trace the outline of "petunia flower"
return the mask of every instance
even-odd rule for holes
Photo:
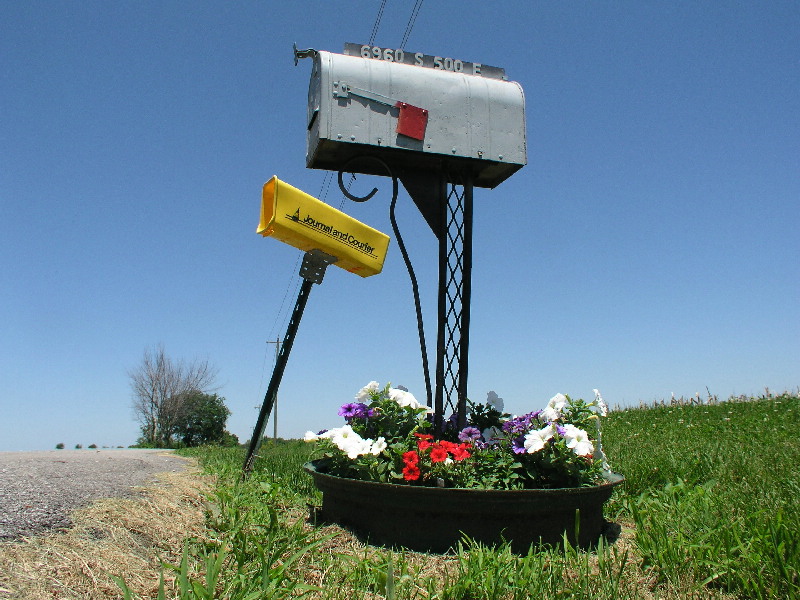
[[[402,471],[405,480],[410,481],[414,481],[419,479],[421,473],[419,469],[416,465],[406,464]]]
[[[410,392],[395,388],[390,388],[389,393],[389,398],[397,403],[400,407],[410,407],[415,409],[423,407]]]
[[[406,465],[417,465],[419,461],[419,455],[414,451],[408,451],[403,454],[403,460]]]
[[[594,389],[593,391],[595,395],[595,400],[600,411],[601,416],[605,417],[608,413],[608,407],[601,395],[598,389]]]
[[[461,461],[471,456],[469,449],[469,445],[465,443],[456,445],[449,451],[455,461]]]
[[[359,391],[355,398],[357,401],[362,402],[366,400],[371,400],[372,394],[379,391],[380,387],[377,381],[371,381]]]
[[[527,452],[527,451],[524,445],[525,440],[525,436],[518,436],[512,440],[511,449],[514,454],[523,454]]]
[[[520,416],[515,416],[502,424],[503,431],[509,434],[523,434],[528,432],[534,425],[538,426],[539,424],[538,418],[541,412],[542,411],[536,411]]]
[[[482,435],[483,438],[487,444],[492,445],[499,443],[500,439],[502,436],[502,431],[498,428],[493,426],[483,430]]]
[[[387,448],[387,444],[385,438],[381,436],[376,439],[372,444],[370,449],[370,453],[377,456]]]
[[[567,403],[567,399],[564,395],[559,393],[550,399],[547,406],[541,412],[539,416],[540,419],[547,422],[558,420],[561,416],[561,412]]]
[[[448,457],[448,453],[446,449],[440,446],[436,446],[431,449],[430,456],[431,462],[435,463],[445,461]]]
[[[352,435],[358,435],[354,431],[350,425],[346,424],[341,427],[337,428],[333,428],[318,434],[320,439],[330,439],[332,440],[339,437],[343,437],[346,438]]]
[[[503,399],[498,396],[496,392],[490,391],[487,395],[487,405],[501,413],[503,413],[504,409],[504,403]]]
[[[434,444],[433,442],[426,439],[420,439],[417,444],[417,446],[419,451],[423,451],[433,446]]]
[[[461,430],[458,435],[459,440],[463,442],[467,442],[477,440],[481,438],[481,434],[480,430],[475,427],[469,426]]]
[[[543,449],[548,441],[553,438],[556,433],[555,427],[551,424],[549,424],[542,428],[531,432],[525,435],[523,445],[527,453],[533,454]]]
[[[368,414],[371,412],[368,406],[361,402],[357,402],[353,403],[348,403],[343,405],[339,410],[338,415],[343,417],[348,421],[355,418],[366,418],[372,415]]]
[[[594,452],[594,446],[592,442],[589,438],[587,432],[571,424],[564,425],[565,432],[563,436],[566,442],[567,447],[573,450],[578,456],[591,456]]]
[[[348,458],[355,459],[362,455],[369,453],[373,442],[365,439],[351,429],[349,432],[343,432],[331,438],[332,442],[341,450],[347,454]]]

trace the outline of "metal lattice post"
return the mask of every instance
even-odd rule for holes
[[[459,430],[466,425],[466,412],[471,288],[472,253],[472,220],[473,190],[471,178],[467,175],[461,179],[461,193],[455,183],[444,183],[441,188],[442,200],[441,205],[443,229],[439,238],[439,276],[437,354],[435,404],[435,420],[437,429],[441,426],[446,414],[456,414]]]

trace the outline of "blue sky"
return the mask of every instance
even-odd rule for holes
[[[498,66],[525,89],[529,165],[494,190],[476,189],[469,397],[479,400],[495,389],[512,413],[540,408],[557,392],[588,398],[597,387],[611,405],[634,405],[675,396],[749,394],[798,388],[800,377],[800,6],[795,2],[488,2],[429,0],[422,6],[405,49]],[[379,187],[382,191],[366,205],[345,201],[325,172],[305,169],[305,116],[310,60],[293,66],[292,44],[340,53],[345,42],[367,43],[381,3],[376,0],[298,2],[6,2],[0,23],[0,450],[48,449],[57,444],[129,445],[138,437],[127,373],[138,365],[146,348],[162,344],[173,359],[206,358],[219,368],[219,391],[233,413],[227,426],[244,441],[251,433],[271,372],[275,347],[265,342],[283,335],[297,289],[300,251],[257,235],[261,185],[274,175],[390,234],[387,181],[359,176],[354,192]],[[288,437],[339,424],[336,410],[370,380],[403,385],[425,397],[410,284],[394,240],[382,274],[365,280],[334,268],[311,294],[279,394],[279,436]],[[406,193],[401,192],[397,216],[420,280],[429,340],[435,339],[436,247],[432,235]],[[414,3],[388,0],[374,43],[383,47],[399,47]]]

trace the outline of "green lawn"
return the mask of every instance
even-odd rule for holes
[[[565,547],[515,556],[506,548],[488,548],[468,543],[446,557],[365,546],[339,527],[309,525],[309,509],[321,501],[302,468],[314,447],[299,441],[264,443],[254,472],[246,482],[241,481],[242,450],[206,448],[186,452],[199,458],[205,469],[217,475],[217,486],[209,499],[208,536],[187,541],[183,564],[165,567],[178,573],[175,590],[165,589],[165,597],[250,599],[307,597],[330,599],[377,598],[459,600],[550,598],[602,599],[677,598],[800,598],[800,474],[800,399],[795,393],[751,399],[736,399],[708,404],[676,404],[612,411],[604,421],[603,444],[614,469],[626,475],[626,483],[606,506],[606,517],[619,529],[619,535],[590,553]]]

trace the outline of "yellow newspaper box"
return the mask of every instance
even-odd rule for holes
[[[389,237],[273,176],[263,187],[260,220],[257,233],[277,239],[304,251],[318,249],[337,258],[335,265],[365,278],[381,272],[388,247]]]

